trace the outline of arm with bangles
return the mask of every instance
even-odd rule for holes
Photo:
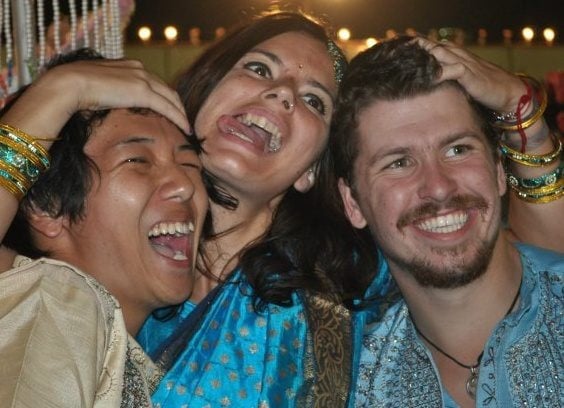
[[[136,61],[95,59],[64,64],[48,70],[29,86],[23,92],[15,102],[3,110],[0,119],[0,154],[0,242],[2,242],[17,211],[19,201],[34,180],[21,172],[14,158],[14,153],[19,153],[30,160],[24,164],[33,166],[33,162],[48,157],[47,151],[65,124],[75,112],[82,110],[95,110],[136,107],[147,108],[161,114],[187,132],[189,127],[182,104],[176,92],[170,88],[160,79],[144,70],[142,64]],[[11,268],[15,253],[2,245],[0,249],[0,272]],[[45,170],[40,166],[36,166],[41,171]]]
[[[564,212],[561,141],[548,127],[543,116],[547,100],[546,93],[538,81],[523,75],[514,75],[491,63],[482,59],[451,43],[436,43],[419,37],[417,41],[435,57],[441,65],[443,71],[438,81],[453,80],[459,82],[474,99],[492,112],[492,123],[502,134],[500,148],[508,178],[508,235],[513,239],[564,253],[564,230],[558,221]]]
[[[564,187],[562,175],[563,166],[562,159],[561,145],[562,141],[561,137],[549,129],[542,117],[529,127],[522,130],[526,137],[526,143],[523,160],[515,161],[510,158],[506,159],[506,169],[508,177],[509,194],[508,231],[513,239],[529,243],[564,253],[564,229],[559,221],[564,213]],[[522,152],[522,136],[519,131],[505,131],[505,145],[511,150],[503,149],[510,152]],[[539,158],[542,158],[542,165],[535,165],[540,163]]]

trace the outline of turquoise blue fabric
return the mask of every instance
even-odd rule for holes
[[[365,293],[364,299],[375,299],[371,303],[371,307],[364,307],[354,312],[352,326],[353,344],[352,365],[353,369],[351,375],[351,391],[347,403],[347,407],[354,407],[355,403],[355,387],[358,382],[358,368],[360,357],[363,333],[366,326],[380,319],[385,311],[385,307],[391,302],[382,299],[395,299],[400,296],[394,281],[389,272],[388,264],[385,261],[381,253],[378,253],[378,272],[375,277],[370,286]]]
[[[293,297],[294,305],[290,307],[268,306],[263,313],[255,313],[251,289],[242,276],[241,271],[236,271],[222,287],[200,324],[200,328],[191,339],[172,368],[165,376],[153,396],[153,402],[156,407],[265,407],[295,407],[306,378],[306,318],[303,305],[298,295]],[[182,306],[179,315],[164,323],[150,317],[138,335],[138,341],[151,355],[194,309],[194,305],[188,302]]]
[[[523,267],[523,279],[518,308],[498,324],[486,344],[480,367],[476,401],[476,407],[558,407],[564,400],[564,255],[525,245],[518,245]],[[357,388],[353,407],[457,407],[456,403],[443,389],[430,353],[416,334],[409,316],[406,304],[399,299],[385,312],[384,316],[368,325],[362,343]]]

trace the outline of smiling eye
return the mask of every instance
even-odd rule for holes
[[[410,162],[408,158],[407,157],[403,157],[398,159],[397,159],[385,167],[387,169],[391,169],[393,170],[405,168],[409,166]]]
[[[272,77],[272,74],[270,68],[265,64],[261,62],[249,62],[244,65],[244,68],[249,70],[255,73],[260,76],[270,78]]]
[[[181,163],[181,166],[185,167],[188,170],[194,170],[194,169],[201,173],[202,169],[201,165],[193,163],[185,162],[186,163]]]
[[[446,157],[453,157],[462,155],[470,151],[471,147],[468,145],[455,145],[448,149],[446,153]]]
[[[322,99],[317,96],[313,94],[308,94],[303,97],[303,99],[306,104],[310,105],[312,107],[316,110],[323,115],[326,113],[326,108],[325,104],[322,100]]]
[[[142,157],[132,157],[125,160],[126,163],[148,163],[148,161],[146,158]]]

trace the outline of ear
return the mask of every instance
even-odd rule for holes
[[[348,184],[341,178],[338,181],[338,186],[341,197],[342,198],[346,215],[352,225],[356,228],[361,229],[366,227],[367,223],[357,202],[353,195],[352,190]]]
[[[55,217],[44,211],[34,208],[28,212],[27,216],[30,226],[39,234],[47,238],[54,238],[60,235],[63,230],[68,226],[68,221],[67,217]]]
[[[305,193],[311,189],[314,185],[317,171],[317,165],[312,165],[309,169],[300,176],[293,185],[296,190],[302,193]]]
[[[507,189],[507,185],[506,174],[501,160],[498,160],[496,166],[497,178],[499,193],[500,196],[502,196],[506,193]]]

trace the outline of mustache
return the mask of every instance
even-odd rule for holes
[[[408,211],[400,216],[396,226],[400,229],[403,228],[417,220],[424,218],[437,216],[440,210],[465,210],[471,208],[476,208],[483,214],[489,207],[485,199],[481,197],[470,195],[458,195],[453,197],[443,204],[439,204],[432,202],[425,203],[420,206]]]

